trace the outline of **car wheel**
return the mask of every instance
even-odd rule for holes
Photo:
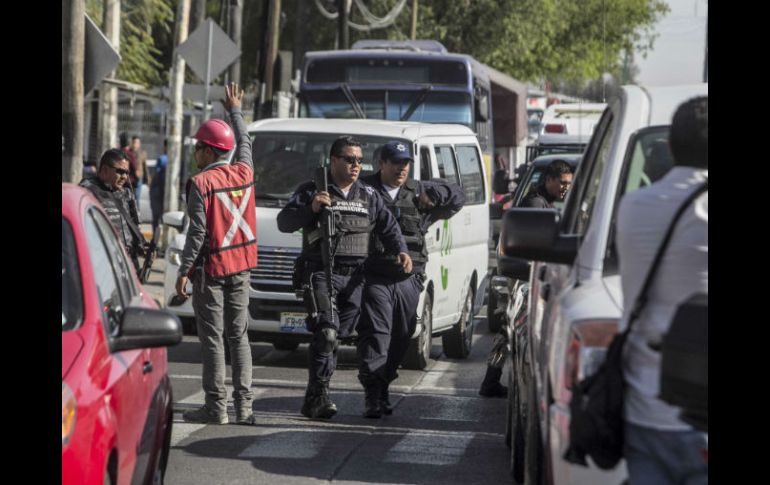
[[[524,449],[524,485],[543,485],[543,444],[541,440],[540,428],[539,409],[538,401],[535,389],[534,376],[529,379],[527,395],[528,394],[526,430],[525,434],[526,438]]]
[[[273,342],[273,346],[276,350],[289,351],[293,351],[298,348],[300,344],[298,341],[288,340],[278,340]]]
[[[459,321],[448,331],[442,334],[442,342],[444,350],[444,354],[448,357],[462,359],[467,358],[471,350],[473,331],[473,318],[471,314],[473,301],[473,291],[469,287],[461,313]]]
[[[422,325],[422,329],[421,333],[410,341],[408,349],[402,362],[402,367],[406,369],[415,370],[423,370],[428,366],[432,344],[432,299],[430,293],[426,292],[425,296],[421,321]]]

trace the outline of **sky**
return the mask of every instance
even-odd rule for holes
[[[635,60],[640,72],[636,78],[640,85],[656,86],[702,82],[704,65],[706,38],[706,18],[708,5],[706,0],[666,0],[671,10],[654,27],[659,36],[655,39],[653,51],[649,51],[646,58],[637,53]]]

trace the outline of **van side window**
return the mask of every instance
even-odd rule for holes
[[[461,180],[466,199],[466,204],[476,204],[485,202],[484,182],[482,177],[481,158],[475,145],[457,145],[456,149]]]
[[[420,149],[420,181],[429,181],[432,177],[432,172],[430,156],[430,152],[429,147],[423,146]]]
[[[439,177],[444,179],[450,182],[460,184],[460,180],[457,173],[455,162],[455,156],[451,146],[437,146],[433,148],[437,159],[437,163],[439,172]]]

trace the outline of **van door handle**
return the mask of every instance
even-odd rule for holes
[[[539,281],[543,282],[545,279],[547,267],[547,265],[543,265],[539,268],[538,277]]]
[[[146,374],[153,371],[153,366],[151,362],[149,361],[145,361],[143,367],[143,374]]]
[[[545,284],[541,286],[541,298],[545,301],[549,300],[551,290],[551,286],[549,283],[545,283]]]

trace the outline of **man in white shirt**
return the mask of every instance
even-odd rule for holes
[[[679,419],[680,409],[659,400],[661,354],[650,347],[648,343],[659,343],[669,327],[677,306],[696,293],[708,293],[708,194],[707,190],[694,200],[679,219],[649,288],[647,303],[633,326],[624,349],[624,376],[627,384],[625,398],[625,454],[631,484],[708,484],[708,465],[703,453],[707,448],[707,435],[696,431]],[[628,193],[621,201],[618,218],[617,241],[624,301],[623,328],[628,324],[628,319],[657,251],[678,208],[708,177],[708,97],[704,96],[691,99],[680,106],[673,117],[669,140],[674,166],[663,178],[648,187]]]

